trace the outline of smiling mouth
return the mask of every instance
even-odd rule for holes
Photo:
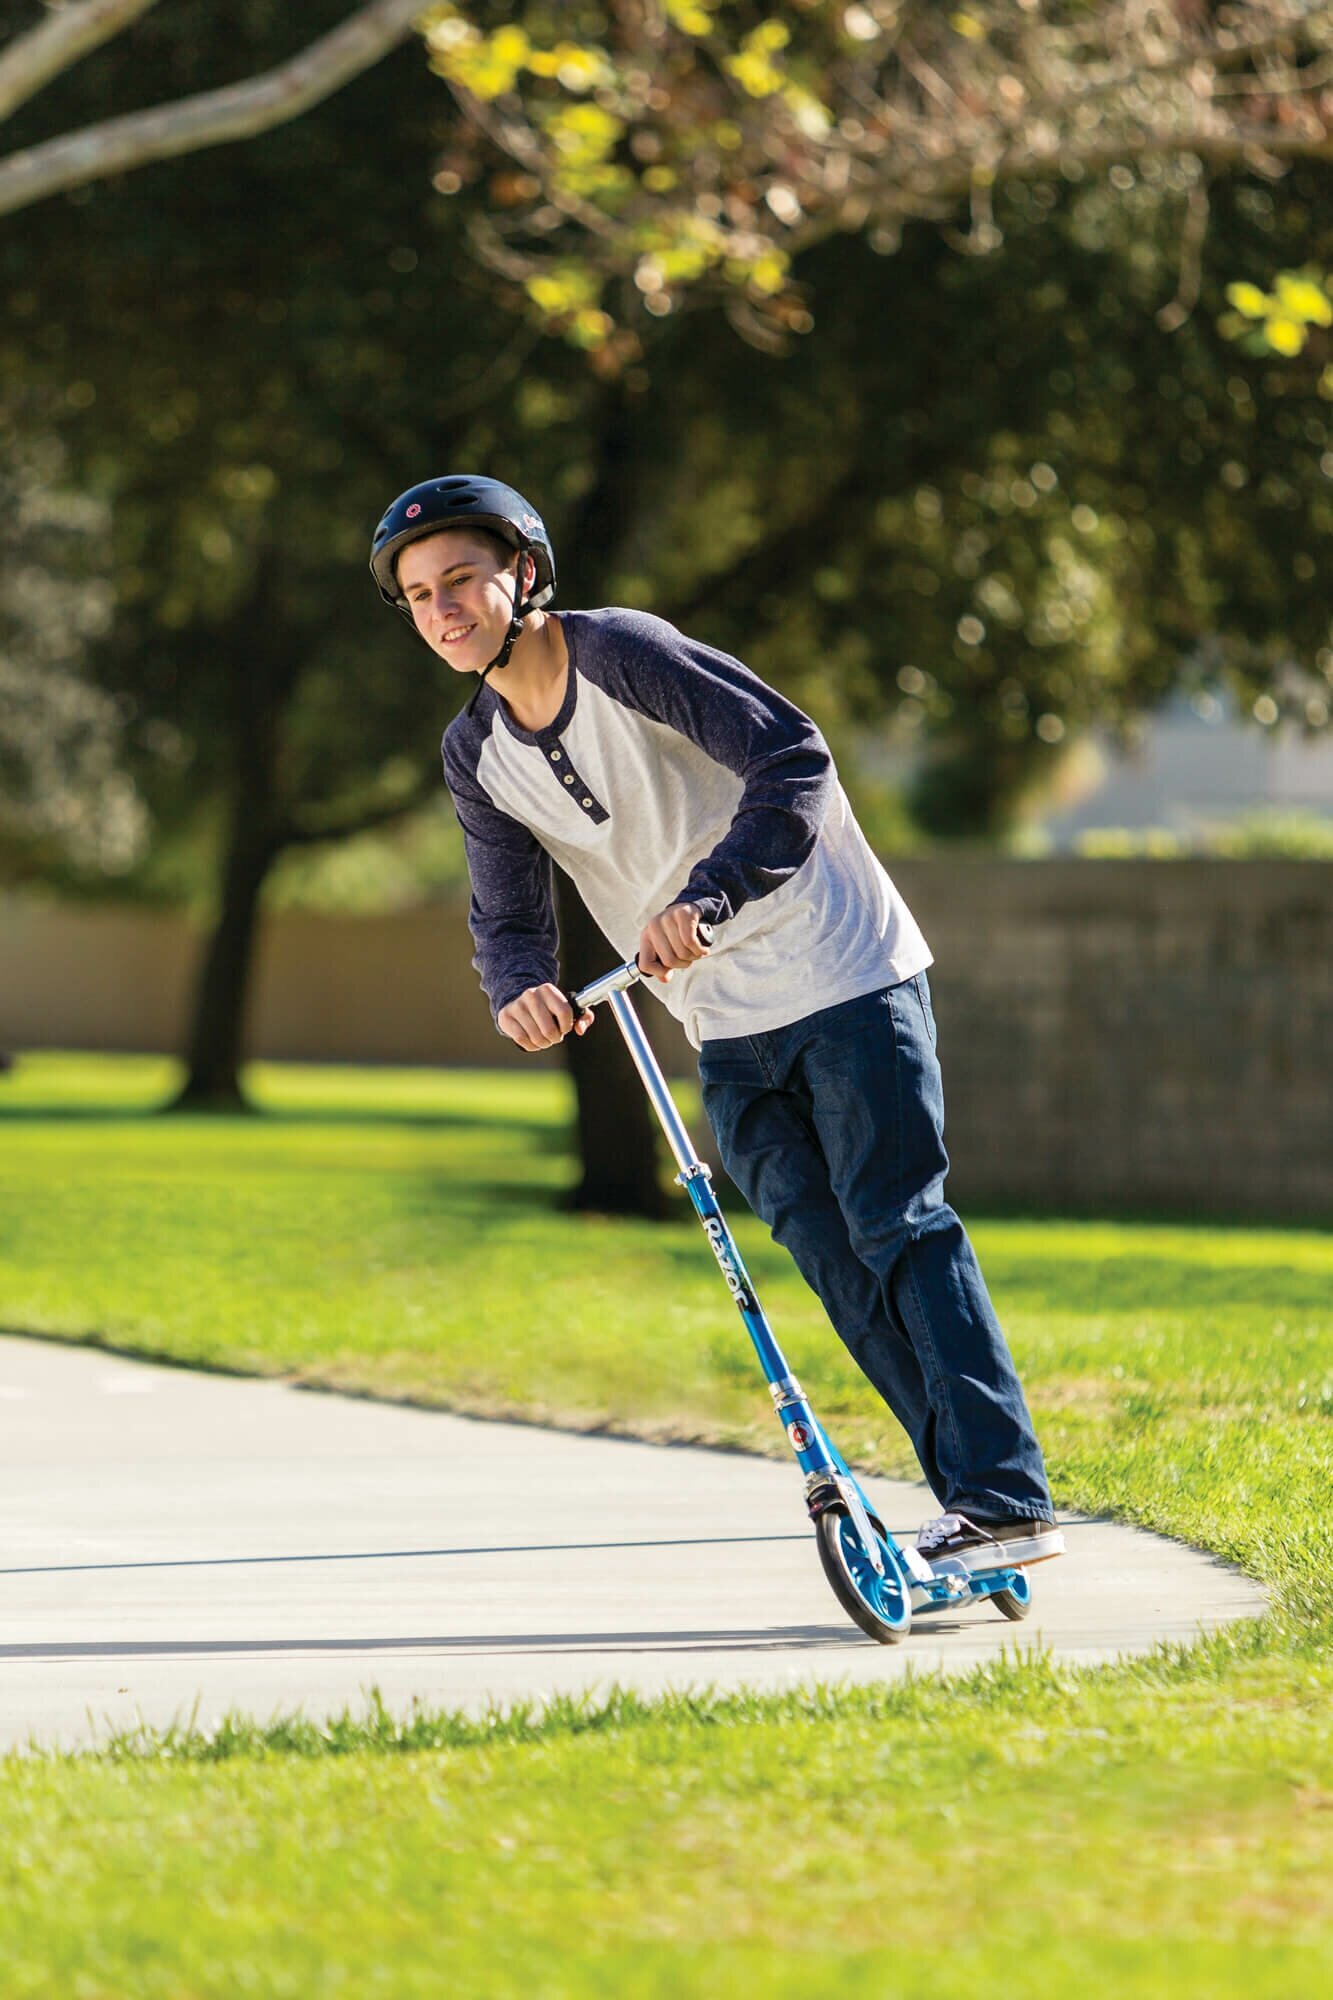
[[[451,646],[459,644],[477,629],[475,623],[458,628],[454,628],[440,635],[440,644],[447,646]]]

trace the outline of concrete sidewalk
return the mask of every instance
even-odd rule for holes
[[[262,1718],[299,1708],[319,1719],[379,1688],[389,1704],[467,1707],[621,1684],[649,1694],[687,1686],[781,1689],[801,1681],[878,1682],[912,1671],[964,1670],[1019,1644],[1086,1664],[1184,1639],[1264,1609],[1260,1588],[1220,1562],[1159,1537],[1078,1516],[1065,1519],[1070,1556],[1034,1570],[1035,1611],[1017,1627],[982,1607],[921,1619],[903,1645],[881,1649],[848,1624],[825,1583],[792,1466],[720,1452],[639,1444],[473,1420],[140,1363],[42,1340],[0,1338],[0,1744],[79,1745],[142,1717],[155,1724],[238,1709]],[[935,1508],[923,1486],[873,1479],[867,1486],[891,1529],[907,1535]]]

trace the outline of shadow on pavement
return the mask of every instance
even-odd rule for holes
[[[251,1555],[204,1558],[176,1558],[100,1563],[58,1564],[0,1568],[0,1576],[62,1574],[124,1570],[165,1569],[291,1563],[350,1562],[513,1555],[529,1556],[540,1553],[574,1553],[634,1549],[720,1546],[803,1541],[808,1538],[802,1532],[767,1535],[576,1542],[376,1551],[318,1552],[295,1555]]]
[[[65,1641],[0,1646],[0,1660],[71,1660],[89,1658],[149,1658],[260,1655],[336,1654],[549,1652],[554,1654],[743,1651],[840,1649],[872,1643],[850,1626],[803,1625],[749,1629],[607,1633],[489,1634],[427,1635],[373,1638]],[[962,1628],[931,1620],[931,1634]]]

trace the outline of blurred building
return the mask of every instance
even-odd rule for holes
[[[1105,733],[1093,732],[1073,751],[1050,805],[1035,821],[1048,852],[1077,852],[1088,835],[1102,829],[1162,829],[1189,845],[1201,844],[1215,828],[1259,816],[1317,815],[1328,818],[1333,831],[1333,732],[1311,737],[1287,722],[1264,730],[1213,695],[1178,696],[1144,724],[1135,745],[1119,749]]]

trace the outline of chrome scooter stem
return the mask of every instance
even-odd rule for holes
[[[687,1192],[752,1340],[772,1394],[778,1418],[806,1478],[824,1478],[836,1485],[861,1537],[866,1557],[880,1576],[885,1567],[860,1488],[816,1418],[767,1321],[712,1190],[710,1169],[697,1155],[627,991],[645,975],[632,959],[570,997],[576,1013],[605,1002],[611,1009],[679,1169],[677,1179]]]
[[[644,1030],[625,992],[617,988],[608,995],[608,1002],[650,1099],[682,1177],[700,1165],[687,1131],[678,1112]]]
[[[628,961],[571,996],[576,1013],[606,1002],[612,1011],[682,1175],[700,1164],[639,1019],[625,993],[643,977],[636,960]]]

